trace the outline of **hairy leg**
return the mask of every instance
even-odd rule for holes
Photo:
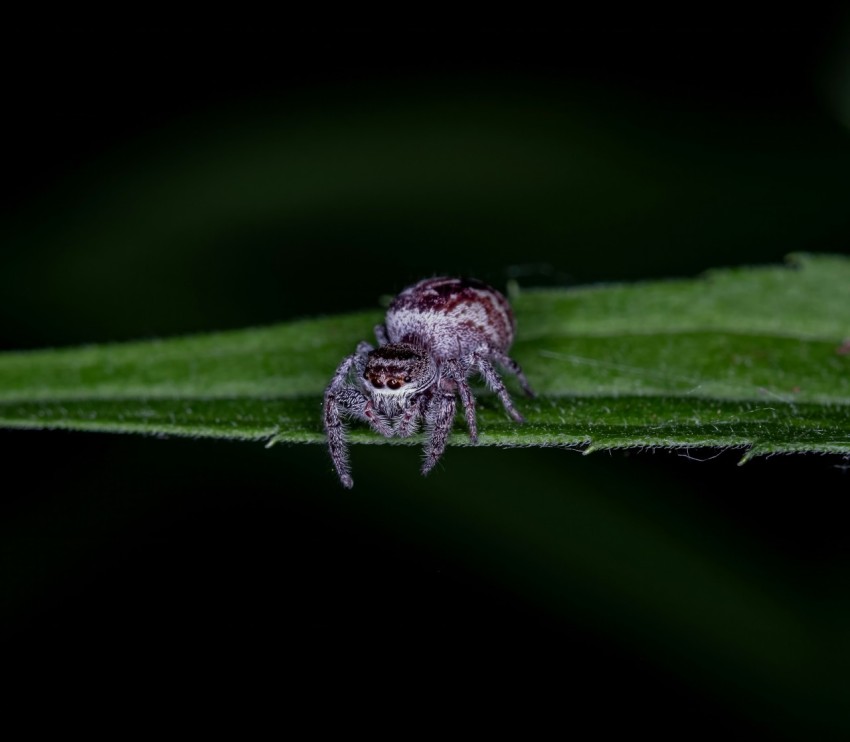
[[[374,347],[370,344],[362,340],[357,346],[355,354],[358,363],[365,364],[366,359],[369,353],[374,350]]]
[[[324,425],[332,461],[343,485],[348,489],[354,485],[351,477],[345,429],[341,419],[344,414],[368,422],[374,431],[386,437],[391,437],[394,433],[388,422],[375,411],[371,400],[349,381],[349,375],[353,366],[360,373],[365,364],[365,358],[372,346],[360,343],[357,354],[345,358],[338,368],[325,392],[324,399]]]
[[[519,364],[506,354],[499,351],[492,351],[491,356],[496,362],[516,376],[525,394],[532,399],[535,395],[528,382],[526,377]]]
[[[434,466],[444,452],[448,437],[452,428],[456,407],[455,393],[437,392],[433,397],[427,410],[426,419],[430,432],[430,436],[424,448],[424,461],[422,467],[422,474],[427,474]]]
[[[374,333],[378,342],[379,346],[383,346],[388,344],[389,340],[385,324],[377,324],[374,329]]]
[[[344,427],[342,423],[339,395],[345,388],[349,372],[355,361],[355,356],[348,356],[340,365],[325,392],[324,399],[324,426],[328,441],[329,449],[332,461],[343,486],[350,489],[354,484],[351,476],[347,445]]]
[[[468,382],[466,373],[465,366],[456,360],[448,360],[445,365],[449,372],[449,378],[455,382],[463,405],[470,438],[473,443],[478,443],[477,421],[476,416],[475,401]]]
[[[502,380],[491,363],[486,359],[477,355],[474,356],[475,363],[489,388],[498,395],[508,413],[515,421],[520,423],[524,422],[524,418],[515,408],[508,392]]]

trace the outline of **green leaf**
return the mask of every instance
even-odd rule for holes
[[[768,453],[823,452],[850,454],[850,261],[842,256],[799,256],[784,266],[716,270],[698,279],[553,290],[510,290],[520,329],[512,354],[523,366],[539,397],[529,401],[517,393],[517,403],[529,421],[523,427],[512,424],[491,394],[479,389],[481,446],[582,446],[586,451],[630,447],[742,447],[746,457]],[[0,427],[63,429],[313,443],[323,442],[320,410],[322,391],[340,360],[372,332],[380,311],[291,322],[277,326],[163,340],[0,355]],[[411,443],[417,440],[388,440],[353,425],[351,440],[366,443]],[[460,445],[468,443],[460,418],[451,442]]]

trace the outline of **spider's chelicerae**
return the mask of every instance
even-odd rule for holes
[[[534,396],[521,369],[507,354],[514,338],[516,323],[508,300],[495,289],[477,280],[441,277],[424,280],[402,291],[390,304],[384,324],[375,328],[378,348],[361,341],[354,353],[343,360],[326,390],[324,398],[324,424],[332,460],[343,486],[353,487],[342,417],[349,416],[368,422],[374,431],[386,437],[413,435],[423,420],[428,436],[424,449],[423,475],[432,469],[444,451],[456,412],[456,394],[461,398],[471,441],[477,442],[476,405],[467,379],[477,372],[499,397],[507,412],[518,423],[524,419],[516,409],[494,364],[498,365],[516,375],[525,393]]]

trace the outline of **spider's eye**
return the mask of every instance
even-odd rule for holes
[[[379,380],[375,379],[371,379],[370,381],[373,387],[376,388],[383,388],[384,384]]]
[[[387,383],[387,385],[390,389],[395,390],[399,389],[402,385],[402,382],[397,379],[390,379]]]

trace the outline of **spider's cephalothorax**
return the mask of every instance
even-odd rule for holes
[[[473,279],[435,278],[424,280],[402,291],[391,303],[384,324],[375,328],[378,348],[361,341],[354,354],[343,359],[326,391],[324,401],[324,421],[332,460],[343,485],[352,487],[342,414],[367,421],[375,431],[387,437],[412,435],[423,421],[428,434],[422,473],[429,472],[443,453],[454,420],[457,394],[461,397],[471,441],[477,442],[475,402],[467,379],[477,373],[500,398],[508,414],[518,423],[524,420],[515,408],[494,363],[516,375],[526,395],[534,396],[521,369],[506,353],[514,338],[515,322],[511,308],[504,296],[490,286]]]
[[[380,415],[395,422],[397,428],[411,397],[423,392],[433,385],[437,379],[438,369],[436,362],[429,354],[410,343],[399,343],[385,344],[374,350],[368,349],[362,375],[364,391],[371,395],[373,406]]]

